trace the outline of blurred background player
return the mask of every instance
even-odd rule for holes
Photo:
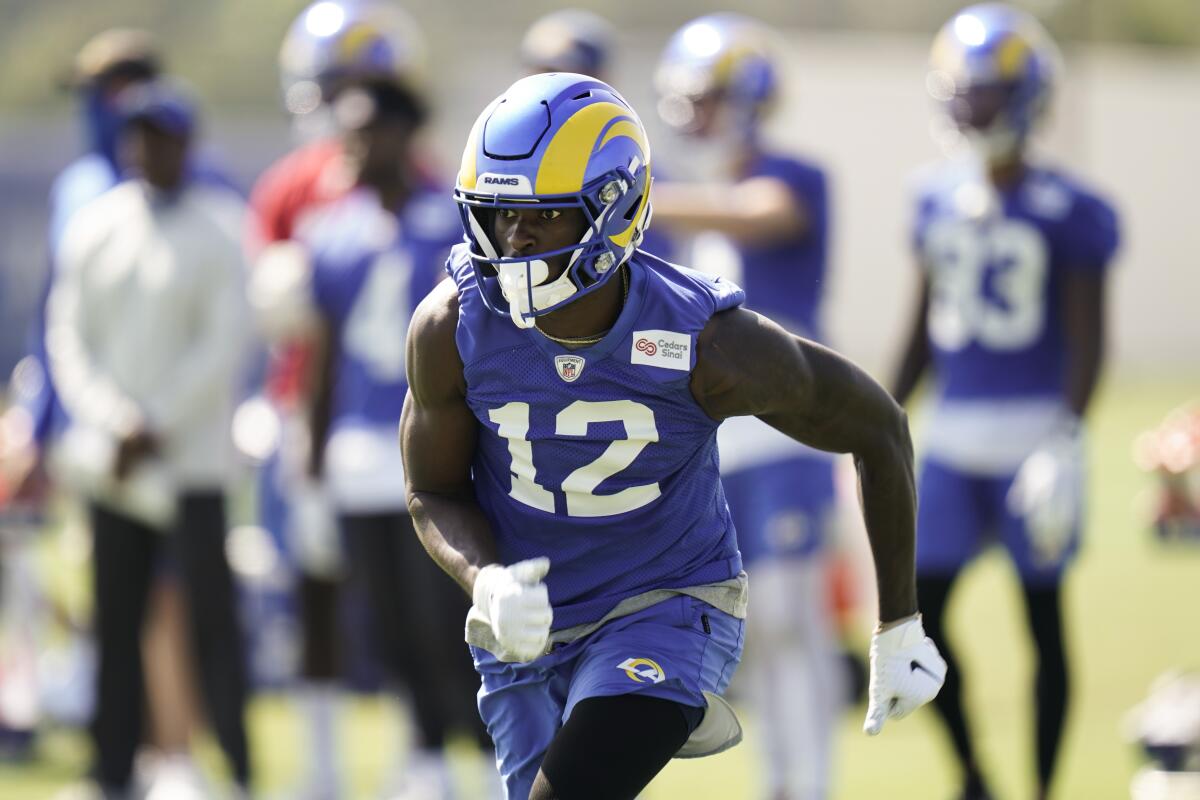
[[[913,241],[923,277],[917,312],[893,386],[897,400],[908,401],[923,374],[931,368],[935,379],[919,483],[918,558],[919,592],[930,634],[943,643],[951,671],[937,703],[963,771],[962,798],[990,798],[964,714],[961,680],[944,626],[946,603],[962,570],[994,535],[1004,545],[1019,574],[1036,656],[1037,797],[1048,797],[1065,718],[1069,690],[1062,618],[1062,581],[1080,546],[1085,464],[1083,421],[1102,367],[1106,335],[1104,305],[1107,270],[1118,244],[1117,218],[1109,204],[1064,171],[1037,163],[1029,153],[1030,136],[1048,106],[1060,71],[1059,52],[1039,23],[1025,13],[998,3],[964,8],[943,27],[934,42],[927,85],[938,105],[941,139],[959,155],[929,171],[919,188]]]
[[[359,480],[369,458],[395,450],[395,427],[404,393],[402,360],[399,385],[370,383],[379,377],[367,367],[403,354],[409,271],[422,270],[418,285],[442,265],[427,237],[440,226],[453,240],[439,243],[445,249],[462,236],[452,206],[439,209],[424,196],[438,184],[417,140],[427,108],[420,92],[424,42],[413,20],[395,3],[322,1],[306,7],[289,28],[279,54],[285,106],[291,115],[298,147],[266,171],[253,190],[250,241],[256,303],[277,304],[280,292],[305,290],[305,274],[313,273],[311,246],[331,248],[318,272],[324,276],[352,266],[371,280],[345,289],[361,299],[355,314],[321,308],[323,324],[312,328],[298,319],[265,319],[276,341],[267,379],[267,395],[285,421],[280,453],[267,465],[262,480],[263,524],[277,536],[284,535],[298,563],[302,630],[301,703],[309,719],[310,749],[303,791],[317,799],[338,794],[335,733],[340,687],[362,636],[339,632],[340,608],[358,601],[376,621],[367,632],[391,678],[401,677],[413,694],[419,743],[405,782],[412,785],[439,778],[444,728],[457,724],[449,696],[463,687],[456,681],[416,682],[413,677],[432,665],[413,662],[430,655],[423,644],[400,646],[394,626],[401,596],[396,571],[411,565],[393,548],[404,507],[403,494],[371,499],[368,517],[385,519],[382,525],[356,524],[365,513],[360,499],[347,500],[324,483],[339,479],[344,490],[348,459]],[[345,584],[337,517],[349,514],[357,521],[340,527],[348,534],[351,582]],[[342,432],[332,448],[342,459],[327,469],[323,459],[331,422]],[[355,87],[339,121],[334,118],[334,102],[347,87]],[[378,405],[390,388],[397,392],[395,414],[388,423],[388,405]],[[285,303],[266,317],[291,314],[299,307]],[[422,258],[397,272],[396,261],[413,261],[413,246]],[[367,212],[369,219],[353,220],[349,209]],[[379,242],[369,238],[382,230],[391,238]],[[426,226],[424,235],[409,230],[409,224]],[[371,436],[356,429],[369,422]],[[375,479],[400,479],[400,472]],[[373,269],[376,255],[385,268]],[[348,266],[341,258],[362,259]],[[405,596],[405,612],[415,608]]]
[[[425,102],[410,86],[382,77],[348,79],[331,102],[332,118],[341,135],[341,152],[356,187],[342,198],[310,211],[297,237],[308,258],[267,257],[256,269],[257,297],[264,323],[278,334],[301,338],[311,346],[313,391],[311,399],[309,477],[324,485],[338,516],[348,558],[348,579],[365,587],[370,600],[373,641],[387,670],[410,694],[417,728],[400,795],[435,800],[454,795],[442,751],[450,733],[473,733],[490,757],[491,746],[474,704],[478,684],[460,628],[470,605],[454,583],[426,557],[408,515],[396,428],[406,392],[405,337],[412,310],[441,277],[450,247],[461,240],[461,226],[449,196],[411,168],[413,138],[426,116]],[[496,776],[489,756],[486,771]]]
[[[692,264],[703,271],[728,277],[746,290],[746,306],[773,318],[792,333],[822,341],[820,310],[826,283],[829,219],[825,171],[811,162],[774,153],[763,144],[761,126],[778,92],[778,73],[761,23],[727,12],[698,18],[677,30],[664,50],[656,77],[660,115],[671,128],[701,143],[696,155],[711,161],[706,164],[676,163],[682,174],[712,176],[705,181],[654,184],[655,222],[693,237]],[[842,703],[837,655],[826,592],[825,551],[835,514],[832,456],[804,447],[755,418],[726,420],[719,432],[722,476],[741,551],[753,584],[753,612],[748,618],[745,676],[763,728],[761,747],[767,758],[766,783],[771,800],[810,800],[827,797],[834,725]]]
[[[87,500],[93,536],[93,589],[99,657],[97,705],[92,731],[96,754],[93,775],[105,797],[123,797],[130,789],[134,753],[140,741],[144,685],[140,646],[148,595],[161,551],[169,550],[186,592],[191,650],[209,719],[242,792],[249,788],[250,768],[244,718],[246,686],[232,576],[225,556],[225,490],[232,464],[229,428],[245,331],[244,273],[240,250],[244,205],[234,192],[192,179],[188,167],[197,114],[187,94],[163,81],[126,86],[115,98],[117,154],[131,176],[74,214],[63,231],[47,314],[46,347],[54,380],[71,420],[59,446],[60,471]]]
[[[49,261],[30,339],[30,355],[20,362],[11,385],[14,406],[5,414],[5,429],[25,434],[20,442],[7,442],[22,464],[13,502],[40,520],[52,491],[66,488],[48,480],[44,462],[68,422],[56,392],[45,353],[45,303],[53,277],[56,255],[65,229],[75,213],[122,180],[126,169],[116,149],[122,121],[115,101],[123,90],[155,79],[164,69],[158,44],[150,34],[136,29],[114,28],[100,32],[82,45],[62,83],[78,97],[86,150],[57,175],[50,192]],[[138,763],[153,770],[141,779],[168,783],[189,778],[194,772],[188,755],[190,736],[199,722],[194,705],[194,690],[185,652],[186,638],[184,601],[175,576],[168,567],[157,573],[150,596],[144,641],[149,729],[146,736],[158,756]],[[192,180],[232,189],[230,179],[201,156],[192,153],[185,167]]]
[[[589,75],[608,82],[612,59],[616,44],[616,30],[609,22],[593,12],[580,9],[561,9],[541,17],[530,26],[521,41],[520,56],[528,74],[551,72],[572,72]]]

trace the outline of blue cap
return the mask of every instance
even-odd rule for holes
[[[136,121],[146,121],[169,133],[180,136],[190,135],[194,129],[196,120],[196,107],[188,92],[176,84],[163,80],[154,80],[131,85],[117,96],[115,103],[119,115],[124,125]]]

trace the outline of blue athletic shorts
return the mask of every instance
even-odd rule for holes
[[[586,698],[641,693],[696,707],[707,706],[703,691],[719,694],[725,690],[742,655],[745,623],[689,596],[677,596],[631,615],[611,621],[584,638],[556,647],[552,652],[532,662],[517,664],[499,662],[486,650],[471,648],[482,683],[478,696],[479,711],[496,746],[497,763],[509,798],[526,799],[552,739],[568,718],[576,704]]]
[[[1036,560],[1024,519],[1010,513],[1006,505],[1006,497],[1015,475],[981,476],[956,470],[933,460],[925,459],[918,476],[917,571],[921,577],[948,577],[958,572],[991,542],[998,540],[1008,552],[1023,582],[1033,586],[1049,586],[1059,582],[1078,550],[1080,533],[1078,525],[1061,556],[1047,563]]]
[[[761,558],[811,556],[821,549],[835,501],[834,495],[833,462],[830,458],[801,456],[739,470],[722,476],[722,482],[734,524],[743,561],[748,566]]]

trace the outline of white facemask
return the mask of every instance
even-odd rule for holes
[[[1006,123],[1003,117],[999,117],[985,130],[971,129],[964,132],[964,137],[968,146],[975,157],[988,166],[1008,161],[1016,154],[1022,144],[1022,138],[1014,128]]]
[[[557,278],[549,283],[543,284],[549,273],[548,264],[542,259],[497,265],[498,278],[502,293],[509,306],[511,320],[520,328],[527,329],[535,326],[535,319],[529,314],[542,309],[549,308],[564,301],[577,291],[566,270]],[[530,293],[528,288],[532,281],[532,307],[530,303]]]

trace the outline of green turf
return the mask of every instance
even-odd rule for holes
[[[1152,484],[1133,467],[1129,449],[1136,433],[1158,422],[1170,408],[1200,394],[1200,381],[1122,382],[1101,393],[1091,432],[1093,467],[1091,523],[1086,553],[1068,583],[1068,611],[1075,684],[1074,703],[1063,754],[1058,798],[1128,798],[1128,783],[1138,762],[1136,749],[1122,739],[1121,720],[1160,672],[1174,666],[1200,666],[1200,644],[1194,611],[1200,607],[1200,549],[1164,548],[1152,542],[1138,513],[1138,497]],[[1009,568],[1001,558],[989,555],[972,568],[955,601],[951,621],[967,676],[969,701],[985,764],[1001,798],[1032,796],[1030,687],[1030,654],[1020,626],[1022,612]],[[847,714],[838,743],[835,797],[852,799],[933,800],[952,797],[954,776],[941,735],[928,711],[887,727],[881,737],[869,739],[859,732],[862,709]],[[699,761],[674,762],[643,795],[649,800],[756,798],[756,732],[749,714],[746,744],[723,755]],[[356,702],[343,720],[343,756],[349,768],[350,797],[371,798],[397,748],[392,714],[382,703]],[[296,780],[304,754],[302,733],[288,704],[278,699],[258,700],[252,712],[253,744],[264,796],[279,797]],[[0,799],[19,800],[49,798],[80,773],[86,761],[86,743],[78,734],[58,733],[43,738],[37,764],[21,767],[0,767]],[[217,761],[208,747],[206,761]]]

